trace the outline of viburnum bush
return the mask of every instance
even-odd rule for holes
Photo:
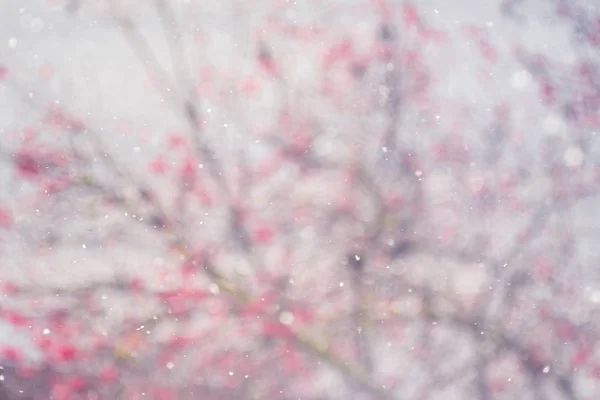
[[[0,321],[0,399],[57,399],[597,399],[600,392],[600,276],[598,272],[600,149],[595,141],[600,127],[600,11],[594,1],[538,0],[472,1],[290,1],[274,0],[236,1],[30,0],[9,5],[3,18],[8,39],[0,53],[2,98],[0,194]]]

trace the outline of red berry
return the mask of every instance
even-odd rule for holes
[[[72,361],[76,358],[77,354],[77,350],[73,345],[67,344],[66,344],[58,346],[55,351],[56,353],[56,357],[59,361],[68,362]]]
[[[21,358],[21,354],[18,350],[13,347],[9,346],[2,348],[0,352],[0,360],[6,360],[10,361],[15,362],[19,361]]]
[[[153,173],[157,174],[161,174],[165,172],[166,168],[166,164],[163,158],[159,156],[159,157],[155,158],[150,164],[150,171]]]
[[[7,282],[5,282],[4,284],[3,282],[1,289],[4,293],[9,295],[18,293],[19,290],[17,286],[11,283]]]
[[[264,244],[269,243],[272,239],[274,235],[274,234],[273,230],[267,227],[261,227],[257,229],[256,229],[254,233],[254,238],[256,242],[260,244]]]
[[[133,278],[129,283],[129,288],[134,292],[138,292],[143,288],[143,284],[140,278]]]
[[[86,387],[86,383],[85,379],[79,376],[73,376],[69,378],[68,379],[66,383],[68,387],[75,391],[81,391],[85,389]]]
[[[117,378],[118,374],[117,369],[112,366],[108,366],[103,369],[100,372],[98,376],[101,381],[106,382],[111,382],[115,380]]]
[[[39,175],[40,171],[40,166],[32,154],[24,151],[22,151],[16,155],[15,160],[15,166],[20,175],[25,178],[31,178]]]
[[[13,326],[22,326],[26,324],[27,320],[25,317],[18,313],[13,311],[7,310],[3,312],[3,319]]]

